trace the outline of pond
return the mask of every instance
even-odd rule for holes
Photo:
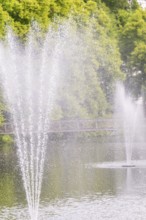
[[[80,139],[75,134],[67,138],[58,140],[51,140],[48,145],[46,156],[44,176],[41,197],[40,205],[39,220],[98,220],[106,219],[115,220],[144,220],[146,215],[146,171],[145,167],[122,168],[118,167],[117,169],[106,168],[102,168],[90,165],[104,162],[119,161],[125,160],[125,150],[122,142],[117,141],[114,137],[100,138],[84,138]],[[28,220],[29,216],[22,182],[15,147],[2,146],[0,149],[0,220]],[[145,143],[134,143],[133,160],[146,160],[146,150]]]

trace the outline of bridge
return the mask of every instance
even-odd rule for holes
[[[115,121],[112,119],[105,119],[101,118],[103,119],[92,119],[94,120],[89,119],[81,120],[77,119],[73,120],[68,120],[50,121],[50,125],[48,129],[48,133],[59,133],[84,132],[97,132],[101,131],[112,132],[117,130],[117,128],[115,128]],[[0,134],[13,134],[14,132],[13,125],[10,123],[4,123],[0,128]]]

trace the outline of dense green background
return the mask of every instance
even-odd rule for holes
[[[142,87],[145,87],[146,79],[146,11],[139,6],[136,0],[132,0],[130,4],[128,0],[53,0],[0,0],[0,36],[3,41],[6,35],[7,26],[10,26],[18,37],[25,42],[30,28],[33,21],[37,21],[40,26],[43,33],[47,31],[49,26],[56,22],[62,22],[71,17],[79,28],[84,26],[86,28],[91,32],[90,36],[86,40],[90,47],[89,52],[90,62],[85,63],[86,74],[82,74],[82,70],[77,66],[75,67],[71,77],[72,77],[70,91],[66,96],[64,91],[60,91],[61,96],[57,100],[54,112],[53,118],[59,119],[62,118],[94,118],[112,114],[112,108],[114,84],[117,80],[125,80],[125,84],[129,92],[136,97],[140,96]],[[4,105],[1,100],[0,110],[1,114],[1,118],[0,122],[2,123],[3,119],[3,113],[5,109]],[[81,84],[87,85],[89,86],[81,86]],[[64,105],[59,104],[64,102]]]

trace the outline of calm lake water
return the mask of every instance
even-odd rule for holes
[[[112,138],[99,139],[95,138],[89,139],[85,138],[81,140],[75,136],[72,136],[58,141],[52,140],[48,145],[45,167],[40,206],[40,215],[39,220],[100,220],[104,219],[117,220],[144,220],[146,215],[146,168],[117,168],[119,169],[101,168],[94,167],[88,165],[104,162],[125,160],[125,155],[124,144]],[[29,219],[23,186],[21,179],[15,147],[9,146],[0,146],[0,220],[27,220]],[[146,160],[146,143],[134,143],[133,158],[135,160]]]

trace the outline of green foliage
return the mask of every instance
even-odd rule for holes
[[[11,19],[10,18],[7,12],[5,11],[4,10],[1,4],[0,5],[0,38],[2,38],[4,36],[5,32],[5,28],[6,24],[10,22]]]
[[[119,1],[115,0],[102,0],[112,11],[116,11],[120,9],[128,9],[130,7],[128,1],[129,0],[117,0]]]
[[[134,93],[139,94],[141,89],[141,85],[146,82],[146,64],[145,66],[146,58],[146,51],[145,53],[146,45],[146,11],[140,8],[136,10],[131,12],[119,11],[120,31],[120,48],[122,56],[124,62],[126,67],[127,77],[127,84],[133,84],[133,90],[135,90]]]
[[[110,8],[112,12],[116,13],[121,9],[125,10],[129,10],[134,9],[134,10],[138,8],[139,6],[137,2],[137,0],[130,0],[132,1],[126,0],[117,0],[119,1],[115,0],[102,0],[102,2],[103,2]]]
[[[43,33],[47,30],[49,25],[62,22],[66,19],[72,19],[75,24],[72,31],[72,35],[75,35],[80,29],[80,34],[79,38],[87,43],[78,46],[78,42],[76,42],[76,50],[73,51],[69,48],[66,55],[66,61],[69,65],[67,70],[65,66],[64,68],[65,73],[69,73],[62,84],[59,92],[60,96],[57,98],[55,108],[52,117],[55,119],[70,117],[80,117],[84,118],[91,117],[96,117],[104,115],[109,111],[112,100],[111,99],[114,87],[114,82],[118,79],[124,79],[124,75],[121,70],[121,65],[122,63],[119,51],[117,33],[116,27],[117,23],[114,17],[107,6],[109,6],[113,11],[129,7],[126,0],[119,1],[83,0],[22,0],[24,1],[16,0],[8,0],[4,1],[0,0],[0,5],[2,25],[0,29],[0,35],[1,37],[5,35],[5,28],[6,24],[10,25],[18,37],[25,40],[33,21],[37,21]],[[69,53],[71,58],[71,60],[67,59]],[[78,56],[82,54],[82,58]],[[86,48],[85,44],[88,45]]]
[[[3,135],[2,138],[2,142],[6,144],[12,144],[13,142],[13,138],[9,135]]]

